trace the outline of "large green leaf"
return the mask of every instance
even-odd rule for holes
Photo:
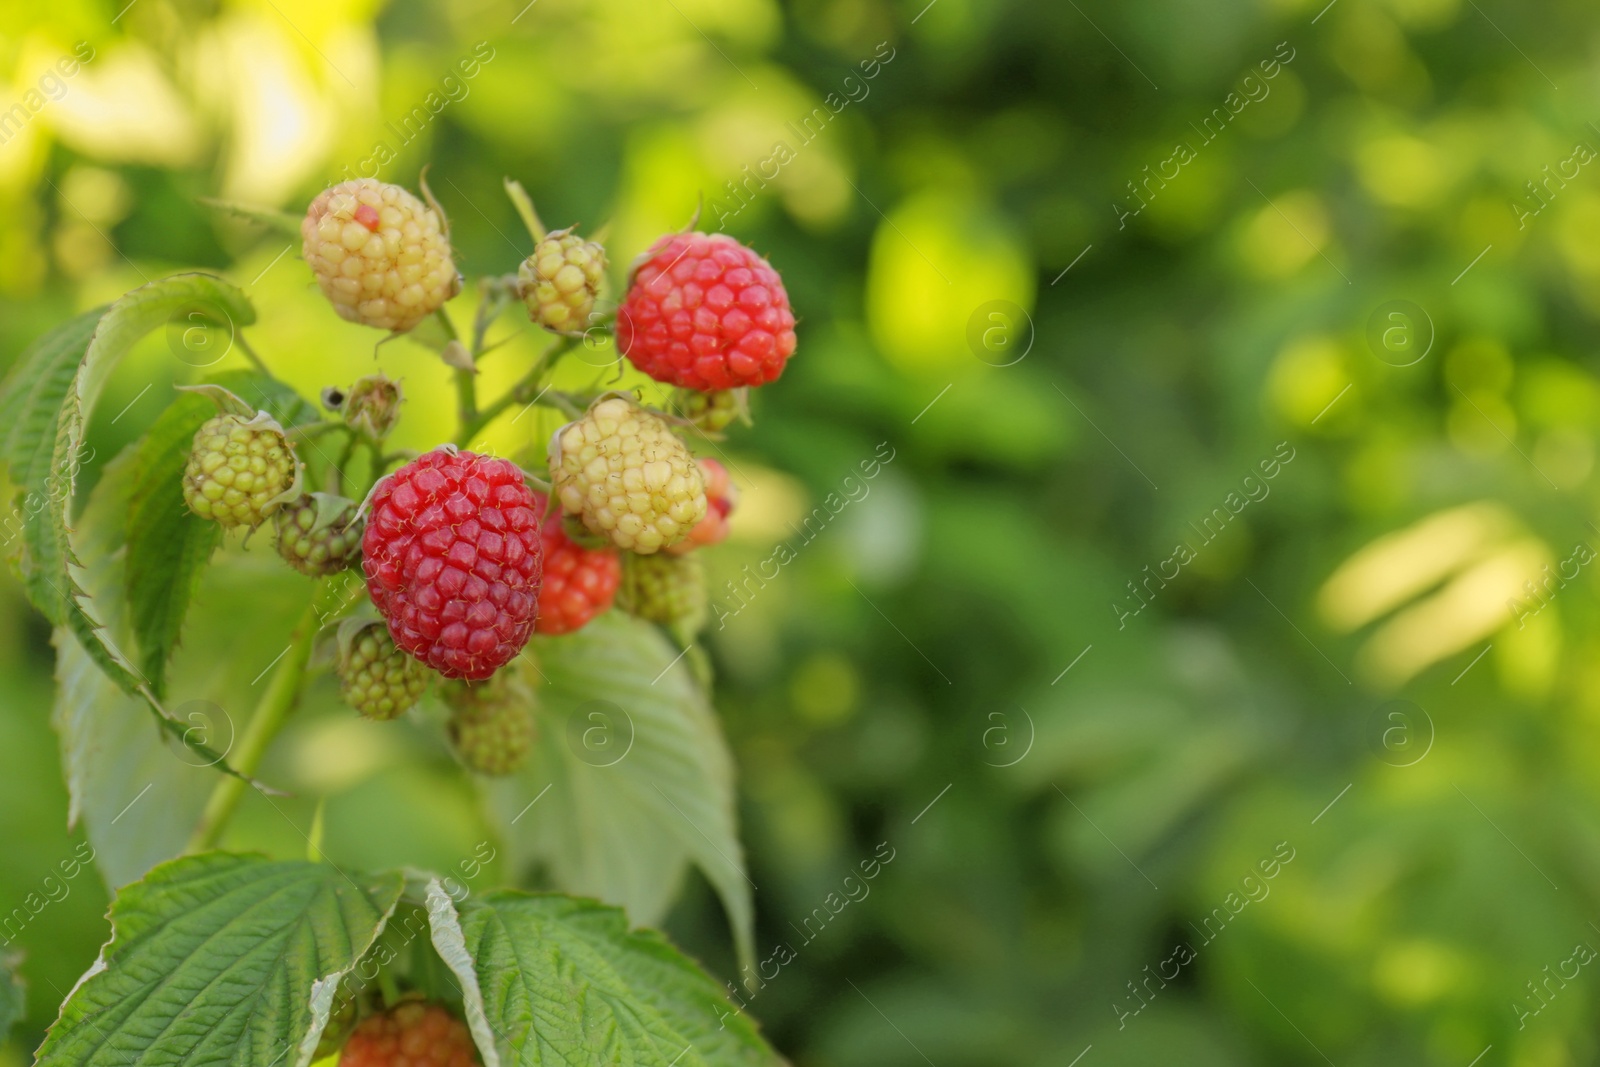
[[[338,982],[375,941],[400,898],[404,881],[398,873],[371,876],[345,872],[326,864],[269,861],[262,857],[209,853],[168,862],[119,893],[111,908],[112,935],[96,962],[69,995],[37,1056],[40,1067],[135,1067],[162,1064],[304,1067],[320,1035],[326,1012],[314,1012],[313,1001],[326,1002]]]
[[[718,891],[728,915],[742,961],[750,961],[752,900],[736,826],[732,762],[715,716],[677,653],[655,627],[615,611],[600,616],[576,634],[539,641],[535,650],[544,676],[538,690],[543,740],[529,766],[516,777],[489,783],[490,808],[506,840],[512,863],[521,870],[536,862],[546,864],[557,887],[625,907],[635,923],[654,924],[670,905],[687,858],[695,861]]]
[[[461,981],[469,1022],[487,1067],[540,1067],[544,1065],[617,1064],[693,1067],[776,1065],[783,1062],[716,982],[653,930],[630,930],[624,912],[590,900],[501,890],[456,906],[436,880],[427,891],[434,946]]]
[[[146,680],[123,653],[103,638],[98,621],[87,613],[71,567],[75,562],[69,522],[86,421],[105,382],[118,361],[145,334],[200,304],[239,327],[254,322],[254,310],[241,290],[215,277],[188,273],[157,281],[132,291],[102,311],[86,313],[51,332],[28,350],[0,389],[0,425],[4,426],[3,454],[25,499],[20,567],[28,597],[53,624],[68,627],[92,659],[126,692],[142,694],[178,737],[183,731],[164,714]]]
[[[204,568],[222,537],[222,527],[193,515],[182,501],[182,476],[196,430],[217,411],[210,399],[193,393],[179,395],[150,428],[141,443],[133,471],[127,530],[126,590],[131,628],[138,648],[138,665],[158,697],[164,697],[168,662],[178,642],[184,619]],[[252,371],[237,371],[211,378],[255,408],[267,410],[287,428],[319,420],[319,413],[286,384]]]
[[[142,699],[125,694],[97,664],[70,628],[58,625],[54,633],[57,686],[51,721],[59,735],[70,802],[68,823],[74,826],[87,813],[91,843],[96,846],[99,869],[112,887],[137,878],[152,865],[173,855],[187,837],[165,838],[192,831],[194,814],[215,781],[210,773],[177,762],[141,713]],[[122,551],[136,452],[130,447],[107,464],[79,524],[79,546],[85,592],[99,605],[107,633],[114,641],[127,637],[126,606],[120,594],[125,570]],[[119,834],[113,825],[136,804],[143,807]],[[184,821],[181,827],[165,826],[174,813]]]
[[[138,649],[139,666],[158,697],[165,697],[167,662],[179,638],[183,620],[203,569],[222,540],[222,527],[192,514],[183,502],[182,477],[196,430],[217,411],[214,404],[202,396],[186,395],[178,397],[156,421],[140,443],[131,479],[127,533],[126,593],[131,626]]]
[[[178,854],[189,838],[215,780],[214,764],[232,750],[261,691],[261,677],[284,646],[307,604],[305,578],[282,566],[275,553],[261,553],[262,559],[235,553],[204,572],[192,609],[188,640],[170,665],[171,687],[183,696],[172,708],[172,719],[187,737],[173,739],[170,730],[153,730],[142,698],[124,693],[97,665],[67,626],[55,628],[57,687],[51,721],[59,736],[74,825],[82,820],[96,853],[96,866],[111,889],[139,879],[154,865]],[[124,588],[128,554],[122,550],[137,444],[109,462],[78,523],[76,534],[84,587],[103,614],[107,639],[132,646]],[[252,647],[241,655],[238,644],[238,604],[250,603]]]

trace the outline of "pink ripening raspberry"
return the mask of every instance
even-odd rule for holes
[[[758,386],[777,379],[796,347],[795,319],[781,278],[765,259],[725,234],[677,233],[658,239],[634,272],[630,288],[618,312],[616,330],[617,348],[639,369],[656,380],[702,391],[726,390],[739,386]]]

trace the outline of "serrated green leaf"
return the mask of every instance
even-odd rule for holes
[[[150,734],[147,721],[138,713],[143,701],[120,690],[66,626],[54,630],[57,685],[51,720],[62,741],[63,764],[70,798],[69,825],[75,826],[84,812],[86,799],[96,793],[126,805],[147,785],[158,794],[153,809],[168,812],[180,798],[173,790],[197,791],[182,773],[160,774],[172,757]],[[137,456],[131,447],[108,463],[80,521],[79,537],[86,593],[100,604],[107,634],[125,635],[125,603],[118,595],[124,572],[122,546],[126,539],[125,519],[133,480],[128,474]],[[165,852],[140,865],[133,877],[171,853]],[[155,755],[160,764],[145,767],[144,755]],[[115,763],[97,757],[104,753],[117,753]],[[210,782],[202,780],[198,794],[207,792]],[[102,871],[106,870],[107,857],[99,856]],[[132,878],[110,881],[114,885]]]
[[[153,282],[130,292],[100,313],[89,312],[56,329],[31,348],[0,389],[0,417],[7,427],[3,450],[15,483],[42,506],[24,512],[20,567],[29,599],[54,625],[67,627],[94,660],[126,693],[143,693],[160,719],[169,720],[128,658],[102,638],[99,622],[86,613],[72,569],[75,562],[70,536],[69,515],[87,418],[111,370],[136,341],[177,313],[201,303],[218,310],[236,327],[254,322],[254,310],[242,291],[216,277],[187,273]],[[91,316],[94,328],[84,335]]]
[[[61,403],[70,389],[83,356],[106,307],[85,312],[55,328],[28,347],[0,388],[0,441],[13,483],[29,492],[46,483],[54,448]]]
[[[202,197],[199,202],[226,214],[260,224],[288,236],[300,238],[302,216],[267,207]]]
[[[162,717],[163,730],[151,730],[144,699],[124,693],[98,665],[68,627],[55,629],[57,687],[50,719],[59,736],[70,800],[69,823],[85,820],[99,871],[110,888],[141,878],[150,867],[180,852],[215,781],[212,765],[224,756],[215,749],[231,746],[236,732],[221,706],[204,700],[191,708],[180,705],[181,722]],[[77,538],[84,588],[103,613],[106,639],[131,644],[124,596],[126,526],[137,446],[131,446],[108,463],[78,523]],[[187,680],[191,696],[225,701],[220,690]],[[176,753],[168,741],[175,727],[189,735]],[[248,680],[259,667],[234,662]]]
[[[217,412],[215,404],[203,395],[186,393],[179,395],[153,424],[139,445],[138,458],[133,468],[127,530],[126,592],[131,629],[138,649],[138,666],[158,697],[165,696],[168,662],[178,641],[185,616],[203,570],[222,538],[222,527],[193,515],[183,502],[182,477],[196,430]],[[265,410],[287,428],[320,420],[319,413],[288,385],[253,371],[238,371],[218,375],[211,380],[256,410]]]
[[[500,891],[455,906],[437,880],[429,885],[428,900],[435,947],[463,984],[469,1024],[487,1067],[541,1067],[545,1065],[620,1064],[692,1067],[753,1067],[783,1063],[717,983],[655,931],[630,929],[624,912],[597,902],[563,896]]]
[[[258,410],[267,412],[287,430],[322,421],[322,415],[317,406],[303,397],[288,384],[255,371],[243,369],[223,372],[209,377],[207,382],[223,387]]]
[[[137,1067],[160,1064],[304,1067],[316,1046],[336,984],[372,946],[400,898],[404,880],[398,873],[370,876],[344,872],[329,864],[270,861],[262,857],[209,853],[168,862],[118,894],[111,908],[112,935],[96,962],[69,995],[37,1056],[38,1067]]]
[[[735,816],[732,762],[716,718],[677,653],[655,627],[618,612],[608,612],[574,634],[539,641],[535,652],[541,665],[538,712],[544,737],[528,767],[516,776],[485,784],[492,810],[517,870],[539,861],[548,866],[557,887],[625,907],[636,923],[657,922],[672,902],[686,858],[694,860],[720,894],[742,962],[751,962],[752,905]],[[549,794],[526,806],[548,786]]]
[[[132,470],[127,529],[126,591],[130,624],[137,644],[140,668],[158,697],[165,696],[167,663],[178,640],[183,620],[202,572],[222,538],[221,526],[190,513],[183,500],[182,478],[196,430],[215,413],[215,406],[205,397],[186,395],[178,397],[155,422],[139,444],[137,458]]]
[[[4,1044],[11,1029],[25,1015],[25,990],[18,973],[21,961],[20,954],[0,952],[0,1045]]]

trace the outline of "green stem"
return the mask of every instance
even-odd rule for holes
[[[344,429],[344,424],[330,421],[321,421],[287,429],[286,434],[292,442],[297,442],[310,439],[328,431]]]
[[[391,969],[386,966],[379,969],[378,980],[385,1008],[392,1008],[399,1002],[401,995],[397,982]]]
[[[487,332],[512,300],[513,287],[516,283],[516,275],[484,279],[482,285],[483,297],[479,305],[475,319],[472,345],[470,351],[474,364],[493,346],[486,346]]]
[[[234,339],[247,359],[264,375],[272,377],[272,373],[262,359],[253,349],[245,338],[242,331],[235,331]]]
[[[328,583],[321,583],[315,596],[294,629],[290,645],[279,661],[237,744],[228,754],[229,762],[240,775],[247,777],[254,775],[269,744],[278,733],[297,700],[319,627],[319,621]],[[215,847],[238,804],[246,784],[242,778],[227,776],[221,778],[213,789],[197,826],[189,842],[187,851],[193,853]]]
[[[454,373],[458,402],[458,422],[464,428],[473,424],[477,417],[475,373],[471,370],[457,368]],[[441,306],[434,314],[450,340],[459,341],[459,335],[453,322]]]
[[[563,338],[544,352],[525,376],[515,384],[503,395],[488,405],[469,423],[464,423],[457,443],[463,445],[508,408],[519,403],[525,405],[535,403],[561,410],[573,417],[571,402],[562,394],[547,392],[542,400],[538,387],[560,359],[580,343],[578,338]]]
[[[344,484],[344,474],[352,459],[361,436],[352,431],[348,435],[345,445],[336,464],[332,465],[325,479],[325,487],[327,491],[338,494],[343,492]]]

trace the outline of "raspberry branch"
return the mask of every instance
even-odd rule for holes
[[[458,402],[458,423],[464,427],[472,424],[477,418],[475,371],[457,367],[455,371],[455,380]],[[436,310],[435,315],[450,340],[459,342],[459,335],[452,320],[442,307]]]
[[[476,414],[470,422],[464,420],[456,442],[465,447],[475,435],[511,406],[537,404],[559,410],[573,419],[579,416],[583,405],[578,400],[553,390],[540,390],[540,386],[561,358],[580,343],[580,338],[564,337],[544,352],[527,374],[503,395]]]
[[[241,351],[260,373],[269,377],[275,377],[262,358],[254,350],[245,338],[242,331],[235,331],[234,339],[239,346]]]

